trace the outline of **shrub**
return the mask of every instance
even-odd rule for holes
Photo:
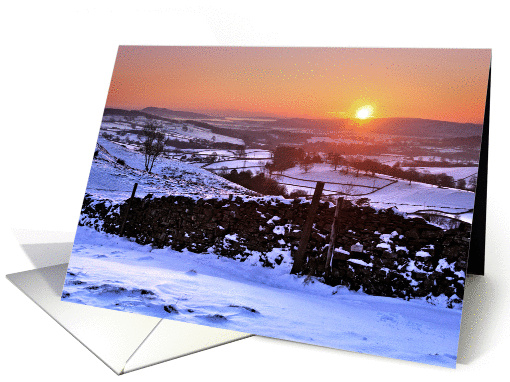
[[[309,195],[306,191],[299,189],[292,191],[289,196],[292,198],[305,197]]]
[[[227,173],[225,168],[217,174],[224,178],[253,191],[266,195],[276,195],[287,196],[287,192],[285,186],[281,185],[275,180],[264,175],[264,173],[259,173],[255,175],[250,171],[243,171],[239,172],[235,169]]]

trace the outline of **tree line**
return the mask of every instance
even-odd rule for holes
[[[370,159],[361,159],[349,160],[335,152],[329,152],[325,158],[316,153],[308,153],[301,147],[282,145],[276,147],[272,152],[272,161],[266,164],[266,168],[271,172],[277,172],[281,173],[288,169],[298,166],[306,173],[310,171],[314,164],[327,162],[331,165],[334,171],[340,170],[345,173],[349,173],[349,171],[354,171],[357,177],[362,172],[370,176],[375,176],[376,173],[387,175],[397,178],[407,180],[411,183],[414,181],[445,187],[462,189],[474,191],[476,186],[477,176],[475,175],[467,179],[462,179],[456,180],[451,176],[444,173],[435,174],[422,172],[419,172],[413,167],[406,169],[402,168],[398,162],[392,166]]]
[[[226,168],[216,174],[232,182],[240,185],[246,188],[264,195],[275,195],[293,198],[308,195],[308,193],[302,190],[295,190],[288,194],[286,187],[280,184],[275,180],[261,172],[255,174],[249,170],[239,172],[235,169],[230,171]]]

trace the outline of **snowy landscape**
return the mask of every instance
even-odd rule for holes
[[[177,320],[312,344],[450,367],[455,366],[461,317],[461,310],[434,306],[422,300],[410,301],[385,297],[371,296],[342,287],[332,287],[316,281],[304,283],[303,278],[290,274],[290,255],[281,267],[273,269],[260,266],[257,258],[241,263],[235,260],[218,257],[211,253],[199,254],[141,246],[124,238],[101,234],[87,227],[78,228],[63,295],[65,301]]]
[[[304,48],[161,47],[120,47],[100,128],[62,297],[66,301],[289,340],[447,367],[455,368],[477,182],[490,51]],[[464,68],[458,73],[452,73],[451,67]]]
[[[191,146],[204,147],[229,142],[231,149],[179,149],[169,145],[155,165],[154,174],[172,175],[161,170],[172,171],[165,160],[170,158],[173,166],[192,164],[193,171],[204,168],[208,177],[209,173],[222,174],[233,171],[249,171],[254,174],[262,172],[273,178],[286,187],[288,194],[298,191],[311,196],[317,181],[326,182],[324,195],[345,195],[354,199],[365,197],[376,207],[397,207],[400,211],[408,213],[432,211],[436,213],[471,222],[475,191],[480,137],[469,138],[470,143],[467,147],[454,145],[440,149],[429,146],[431,138],[427,138],[424,143],[414,136],[404,138],[413,141],[415,153],[443,155],[420,155],[392,153],[402,151],[402,138],[393,147],[390,143],[380,155],[343,155],[343,162],[334,167],[327,151],[314,153],[322,162],[312,164],[305,172],[299,162],[279,172],[269,172],[268,167],[273,160],[274,144],[269,140],[259,139],[255,147],[263,145],[268,148],[247,148],[243,140],[206,132],[204,127],[196,127],[190,122],[162,120],[161,125],[169,144],[185,141]],[[139,135],[147,118],[143,116],[130,117],[106,113],[98,142],[116,157],[120,158],[130,165],[133,151],[138,151]],[[426,181],[411,181],[383,173],[368,174],[353,167],[362,160],[368,160],[394,167],[396,163],[404,171],[426,175],[443,175],[448,187]],[[237,124],[229,129],[222,126],[221,132],[238,136],[243,121],[235,120]],[[258,126],[260,132],[264,126],[275,121],[260,120],[250,120],[249,127]],[[377,146],[379,141],[392,142],[388,135],[375,135],[371,138]],[[302,143],[304,148],[311,141],[317,143],[317,137],[309,138],[305,136]],[[362,139],[347,132],[350,144]],[[329,142],[344,143],[346,139],[329,139]],[[406,153],[413,148],[409,144],[405,148]],[[282,129],[285,137],[289,128]],[[438,142],[451,139],[436,138]],[[200,121],[196,124],[203,126],[206,122]],[[270,131],[273,135],[276,131],[271,127]],[[481,128],[474,133],[481,134]],[[462,145],[465,138],[459,138]],[[184,193],[194,193],[191,189]],[[130,191],[127,185],[125,193]]]
[[[218,256],[211,248],[202,254],[138,244],[133,240],[102,232],[100,223],[93,228],[82,222],[88,219],[85,214],[78,230],[62,298],[67,301],[242,331],[273,337],[451,367],[455,365],[458,333],[461,315],[461,305],[448,306],[449,297],[403,299],[371,295],[340,285],[327,285],[321,277],[307,277],[290,274],[293,261],[291,247],[276,248],[266,256],[271,259],[281,257],[282,261],[274,268],[263,266],[258,253],[251,254],[241,262],[237,259]],[[122,204],[130,197],[134,183],[138,184],[136,194],[137,198],[185,195],[194,198],[226,198],[230,195],[255,197],[260,194],[228,180],[216,174],[224,167],[261,172],[273,159],[272,149],[245,148],[240,157],[239,149],[196,149],[180,150],[170,147],[156,160],[150,175],[144,168],[144,154],[140,150],[142,140],[132,133],[123,135],[124,130],[142,129],[149,118],[136,117],[136,123],[122,115],[105,115],[99,136],[86,192],[93,200]],[[433,209],[468,222],[472,219],[474,192],[399,179],[383,174],[367,175],[341,164],[336,170],[326,161],[305,172],[298,165],[270,176],[285,186],[289,193],[296,190],[312,193],[317,181],[326,182],[324,195],[335,195],[345,190],[345,197],[358,194],[370,198],[369,203],[376,208],[396,207],[399,211],[411,214],[419,210]],[[174,131],[182,131],[182,122],[175,122],[164,132],[173,138],[207,140],[211,143],[229,141],[227,137],[209,134],[202,129],[187,128],[186,134],[176,135]],[[440,168],[458,177],[476,174],[476,166]],[[399,156],[383,155],[381,161],[404,160]],[[417,171],[438,172],[436,167],[419,167]],[[351,263],[368,265],[364,261],[352,258]],[[356,201],[361,196],[352,196],[351,200]],[[207,161],[214,153],[215,161]],[[234,137],[230,142],[238,144]]]

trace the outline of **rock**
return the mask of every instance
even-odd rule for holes
[[[177,308],[172,305],[165,305],[163,308],[165,311],[171,314],[177,314],[179,313],[177,309]]]

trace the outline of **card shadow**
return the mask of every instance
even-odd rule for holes
[[[19,245],[35,268],[41,268],[61,264],[68,263],[73,245],[72,241],[67,243],[52,243],[30,244],[21,244]],[[45,281],[55,295],[60,296],[62,292],[63,280],[58,277],[45,277]]]
[[[492,326],[492,321],[491,312],[494,312],[495,296],[495,286],[490,278],[486,276],[472,275],[468,275],[466,282],[461,323],[457,361],[458,364],[468,364],[472,362],[488,350],[488,338],[487,333]]]

